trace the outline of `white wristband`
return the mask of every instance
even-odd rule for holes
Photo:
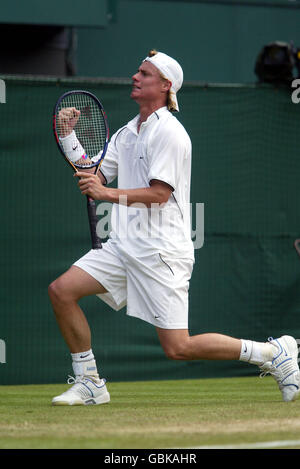
[[[85,151],[77,138],[74,129],[71,134],[67,135],[66,137],[60,138],[64,151],[69,160],[74,163],[79,160],[79,159],[85,155]]]

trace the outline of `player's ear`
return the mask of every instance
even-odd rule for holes
[[[165,79],[163,79],[161,88],[161,92],[164,93],[168,93],[172,85],[172,84],[169,80]]]

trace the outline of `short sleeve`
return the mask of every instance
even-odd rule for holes
[[[118,153],[116,145],[116,138],[118,132],[111,137],[109,142],[106,154],[101,165],[100,170],[106,180],[107,184],[109,184],[117,177],[118,173]]]
[[[172,187],[174,191],[176,191],[184,161],[187,157],[190,151],[190,141],[187,135],[182,132],[176,132],[172,129],[165,128],[154,137],[150,146],[150,162],[148,176],[149,182],[154,179],[162,181],[166,183]]]

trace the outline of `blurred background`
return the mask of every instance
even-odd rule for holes
[[[72,178],[71,172],[58,153],[52,133],[52,111],[58,97],[65,91],[78,88],[90,90],[98,96],[107,111],[111,134],[137,114],[137,105],[129,100],[131,77],[150,49],[155,48],[175,57],[183,67],[185,80],[179,95],[180,114],[175,115],[185,126],[193,142],[192,201],[194,211],[197,203],[204,204],[204,245],[195,251],[196,262],[190,288],[190,333],[216,332],[257,340],[289,333],[299,339],[300,281],[300,259],[294,243],[300,236],[299,181],[299,107],[291,100],[293,80],[299,77],[300,20],[300,1],[285,0],[241,1],[87,0],[54,0],[49,4],[35,0],[2,1],[0,23],[0,143],[2,167],[1,242],[0,384],[63,382],[72,371],[70,357],[53,317],[47,293],[47,285],[89,249],[90,243],[85,204]],[[211,377],[257,374],[257,370],[242,363],[224,362],[170,362],[163,354],[153,327],[136,319],[126,317],[126,309],[116,313],[94,297],[81,301],[93,331],[93,348],[102,375],[112,381]],[[193,230],[198,223],[194,212]]]
[[[1,73],[96,77],[131,77],[137,66],[151,48],[163,50],[178,59],[184,69],[185,79],[216,83],[251,83],[255,81],[254,67],[255,59],[264,45],[277,40],[294,43],[300,47],[299,10],[299,1],[291,0],[203,1],[199,0],[173,1],[155,0],[88,0],[85,5],[79,0],[53,0],[50,5],[34,0],[10,2],[3,0],[1,11]]]

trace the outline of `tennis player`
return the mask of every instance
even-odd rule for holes
[[[176,360],[240,360],[259,366],[263,374],[270,373],[278,383],[284,401],[292,401],[299,395],[300,375],[297,359],[298,353],[297,342],[289,335],[263,343],[231,337],[216,333],[207,333],[191,336],[188,329],[188,295],[194,260],[193,244],[191,240],[189,210],[191,169],[191,142],[187,132],[172,113],[179,110],[177,94],[183,83],[183,70],[176,60],[161,52],[151,51],[132,78],[131,98],[139,105],[139,114],[112,136],[107,153],[98,175],[82,171],[76,174],[80,191],[96,200],[113,202],[112,221],[112,231],[108,240],[100,250],[91,250],[49,286],[49,294],[59,327],[71,353],[74,376],[69,383],[74,385],[66,391],[52,400],[53,405],[82,405],[107,403],[111,399],[104,380],[99,372],[92,349],[90,329],[86,318],[78,303],[81,298],[90,295],[96,295],[117,311],[127,304],[127,314],[148,322],[155,327],[162,347],[167,357]],[[108,187],[116,177],[118,181],[118,188]],[[67,147],[68,134],[64,139]]]

